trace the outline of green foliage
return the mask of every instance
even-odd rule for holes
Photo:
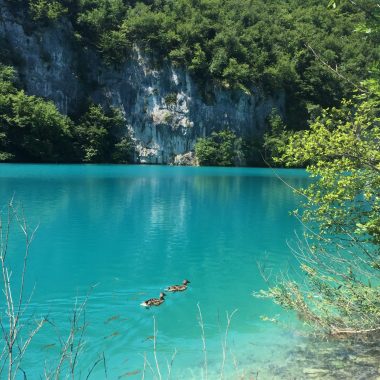
[[[278,157],[279,153],[283,151],[287,145],[292,132],[287,130],[286,126],[281,117],[276,109],[272,109],[272,111],[268,118],[268,129],[263,138],[263,152],[265,161],[272,166],[277,166],[276,157]]]
[[[66,14],[68,10],[63,5],[60,1],[42,0],[29,0],[29,4],[31,13],[34,20],[39,21],[48,22],[52,22],[60,18]]]
[[[98,48],[104,58],[105,63],[110,64],[118,65],[122,63],[126,60],[127,55],[131,48],[131,45],[126,41],[126,37],[125,33],[121,30],[112,30],[101,34],[98,44]]]
[[[129,134],[123,136],[124,120],[120,110],[111,108],[107,113],[100,106],[91,105],[77,126],[70,118],[61,114],[53,103],[34,96],[28,96],[22,90],[18,90],[14,84],[15,72],[12,67],[0,65],[0,161],[53,162],[130,162],[133,158],[134,148],[132,140]]]
[[[241,87],[242,89],[246,89],[244,85],[245,82],[248,86],[250,82],[250,72],[249,65],[245,63],[240,63],[234,58],[230,58],[227,65],[224,69],[222,74],[224,87],[232,86],[234,88]]]
[[[288,143],[279,147],[277,161],[289,166],[306,164],[307,168],[314,180],[308,187],[299,191],[305,198],[302,212],[295,210],[295,215],[306,224],[305,243],[299,242],[296,253],[306,278],[302,284],[285,278],[267,291],[260,292],[261,296],[272,298],[275,302],[288,309],[295,310],[305,322],[333,335],[352,334],[377,334],[380,330],[380,150],[380,72],[376,69],[371,72],[373,78],[357,84],[359,92],[349,100],[343,100],[340,107],[321,110],[314,108],[315,114],[308,131],[298,132],[289,136]],[[373,41],[378,40],[380,33],[380,10],[378,1],[364,0],[355,1],[329,1],[332,8],[353,6],[365,12],[367,19],[356,30],[361,34],[365,33]]]
[[[290,280],[283,281],[262,294],[271,298],[284,307],[295,310],[307,322],[333,334],[358,333],[380,329],[380,194],[380,86],[378,81],[373,80],[361,84],[367,90],[355,96],[350,100],[344,100],[339,108],[326,109],[310,126],[310,130],[294,133],[289,138],[288,144],[280,147],[278,161],[290,166],[307,164],[307,169],[315,180],[308,187],[299,191],[306,199],[303,205],[303,213],[295,213],[307,226],[306,241],[298,253],[302,271],[306,274],[305,286]]]
[[[80,0],[78,6],[79,12],[74,14],[74,22],[80,32],[86,41],[97,46],[107,57],[111,61],[115,62],[115,55],[119,56],[118,50],[114,47],[120,47],[125,39],[125,35],[120,29],[121,23],[125,16],[127,8],[122,0]],[[107,44],[111,47],[107,50]],[[124,42],[124,46],[128,45]],[[120,59],[123,58],[121,54]],[[122,50],[124,54],[126,52]]]
[[[13,67],[5,65],[0,64],[0,93],[1,95],[5,95],[13,93],[16,91],[14,84],[16,73]]]
[[[223,130],[219,132],[213,132],[210,137],[197,139],[198,140],[195,146],[195,153],[200,166],[233,166],[239,163],[242,158],[242,140],[235,135],[235,133],[229,130]]]
[[[316,273],[311,267],[304,265],[302,267],[306,277],[307,290],[295,282],[287,280],[265,292],[260,293],[264,297],[269,296],[277,303],[286,309],[296,310],[299,316],[304,322],[325,332],[334,335],[368,333],[372,333],[378,330],[380,322],[380,311],[379,302],[380,290],[378,286],[372,286],[371,281],[361,281],[352,277],[344,282],[343,277],[349,278],[350,272],[341,272],[334,275],[323,274],[319,269]]]
[[[189,63],[189,68],[191,72],[199,78],[201,79],[206,76],[207,72],[207,63],[206,54],[199,43],[194,44],[194,51],[193,51],[191,60]]]
[[[129,163],[133,162],[134,158],[135,147],[134,143],[130,137],[131,136],[124,136],[126,137],[122,137],[120,141],[115,144],[114,149],[112,156],[112,158],[113,162],[126,164],[124,163]]]
[[[175,65],[186,66],[199,83],[216,85],[250,92],[255,87],[260,87],[270,94],[283,88],[287,93],[286,115],[289,127],[297,129],[305,128],[307,119],[307,105],[318,104],[324,107],[336,106],[344,96],[350,96],[353,89],[352,83],[359,82],[379,60],[379,21],[374,7],[376,0],[346,1],[337,1],[334,9],[326,10],[327,2],[290,0],[285,2],[258,0],[202,0],[198,1],[176,0],[144,0],[127,2],[122,0],[28,0],[33,18],[40,20],[54,20],[67,12],[73,24],[77,38],[82,44],[94,47],[100,52],[106,63],[116,65],[126,61],[136,45],[159,60],[170,59]],[[321,62],[338,71],[338,75]]]
[[[170,93],[165,96],[165,103],[168,105],[175,105],[177,101],[177,94],[175,93]]]
[[[2,160],[9,160],[13,158],[20,160],[54,162],[62,160],[64,156],[70,157],[70,147],[69,143],[70,139],[72,124],[68,118],[60,114],[52,102],[48,102],[33,96],[28,96],[22,91],[17,90],[13,85],[14,71],[11,67],[0,66],[0,130],[1,140]]]
[[[358,234],[358,238],[363,235],[361,230],[356,228],[359,223],[365,229],[369,221],[373,221],[380,213],[380,151],[379,147],[380,135],[380,95],[375,93],[356,95],[352,100],[344,100],[340,108],[335,108],[324,110],[321,116],[310,126],[310,130],[296,133],[291,136],[288,145],[280,149],[281,156],[278,161],[290,166],[308,164],[308,169],[317,180],[302,192],[309,199],[304,216],[305,221],[316,221],[320,227],[320,233],[328,236],[348,232]],[[380,240],[373,235],[376,243],[380,243]]]
[[[196,143],[195,148],[195,153],[199,163],[201,166],[205,166],[218,165],[218,150],[215,142],[210,138],[199,138]]]
[[[76,133],[80,148],[80,155],[84,162],[92,163],[113,162],[117,159],[117,162],[127,162],[132,154],[133,145],[131,139],[124,135],[120,140],[116,137],[121,134],[125,124],[120,110],[115,108],[111,108],[105,113],[100,105],[90,105],[89,109],[82,117],[79,124],[76,129]]]

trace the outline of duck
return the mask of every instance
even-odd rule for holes
[[[140,304],[142,306],[148,308],[152,306],[159,306],[163,303],[165,299],[163,298],[167,295],[166,294],[161,292],[159,298],[152,298],[147,300]]]
[[[169,286],[169,287],[165,289],[165,291],[172,292],[181,292],[186,290],[187,288],[187,284],[191,283],[190,282],[189,280],[185,279],[182,285],[175,285]]]

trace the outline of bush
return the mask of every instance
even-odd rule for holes
[[[84,162],[92,163],[113,162],[113,157],[112,156],[117,140],[116,135],[119,134],[124,126],[124,119],[119,109],[111,108],[105,113],[101,106],[92,104],[80,120],[78,125],[75,130],[76,137],[79,144],[80,156]]]
[[[223,130],[219,132],[213,132],[210,137],[197,139],[198,140],[195,146],[195,153],[200,166],[232,166],[237,165],[242,158],[242,140],[235,135],[235,133],[229,130]]]
[[[112,157],[114,162],[119,163],[130,163],[134,161],[135,145],[133,141],[129,135],[125,136],[120,141],[115,144],[114,151]]]
[[[287,130],[286,124],[283,121],[277,110],[275,107],[267,118],[268,130],[264,135],[263,140],[263,157],[265,161],[269,164],[273,166],[277,166],[278,164],[274,158],[278,156],[280,151],[282,151],[288,142],[293,132]]]
[[[68,13],[68,9],[62,5],[59,1],[35,0],[30,0],[29,3],[31,13],[34,20],[39,21],[45,23],[54,21]]]
[[[177,94],[175,93],[170,93],[165,96],[165,102],[167,106],[174,105],[176,104],[177,100]]]

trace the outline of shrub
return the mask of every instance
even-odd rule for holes
[[[200,166],[233,166],[237,164],[242,157],[242,142],[241,138],[238,138],[235,133],[229,130],[223,130],[219,132],[213,132],[210,137],[197,139],[198,140],[195,146],[195,152]]]
[[[176,104],[177,100],[177,94],[175,93],[170,93],[166,95],[164,99],[165,99],[165,102],[167,106],[174,105]]]

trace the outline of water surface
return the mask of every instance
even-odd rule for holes
[[[278,179],[270,169],[206,168],[189,168],[150,166],[82,165],[15,165],[1,164],[0,169],[0,201],[2,206],[12,197],[23,206],[30,225],[40,225],[31,249],[28,271],[28,291],[35,287],[29,314],[49,316],[59,328],[46,327],[40,333],[26,357],[29,371],[36,375],[42,372],[44,360],[52,368],[58,345],[56,336],[65,334],[75,297],[84,298],[92,285],[97,285],[90,293],[87,311],[86,349],[80,362],[83,379],[97,356],[104,352],[107,360],[107,370],[110,378],[141,376],[144,352],[152,364],[153,315],[158,328],[157,341],[158,356],[165,376],[167,362],[176,348],[177,352],[173,367],[174,378],[199,378],[203,365],[202,345],[197,304],[201,307],[204,322],[210,375],[220,371],[222,346],[226,324],[226,313],[237,309],[230,327],[226,372],[236,373],[230,350],[236,358],[240,370],[250,371],[279,356],[279,351],[288,349],[297,339],[290,331],[264,321],[259,317],[279,315],[281,321],[290,318],[269,301],[254,298],[251,293],[267,287],[258,269],[258,263],[274,274],[297,267],[287,244],[302,227],[289,214],[299,201],[288,186]],[[180,294],[169,294],[161,307],[147,310],[138,306],[143,300],[156,296],[168,285],[181,282],[185,277],[192,282],[187,292]],[[293,187],[304,186],[308,180],[303,170],[278,170],[278,174]],[[94,378],[104,378],[104,370],[100,364],[94,371]],[[153,376],[148,369],[146,377]]]

